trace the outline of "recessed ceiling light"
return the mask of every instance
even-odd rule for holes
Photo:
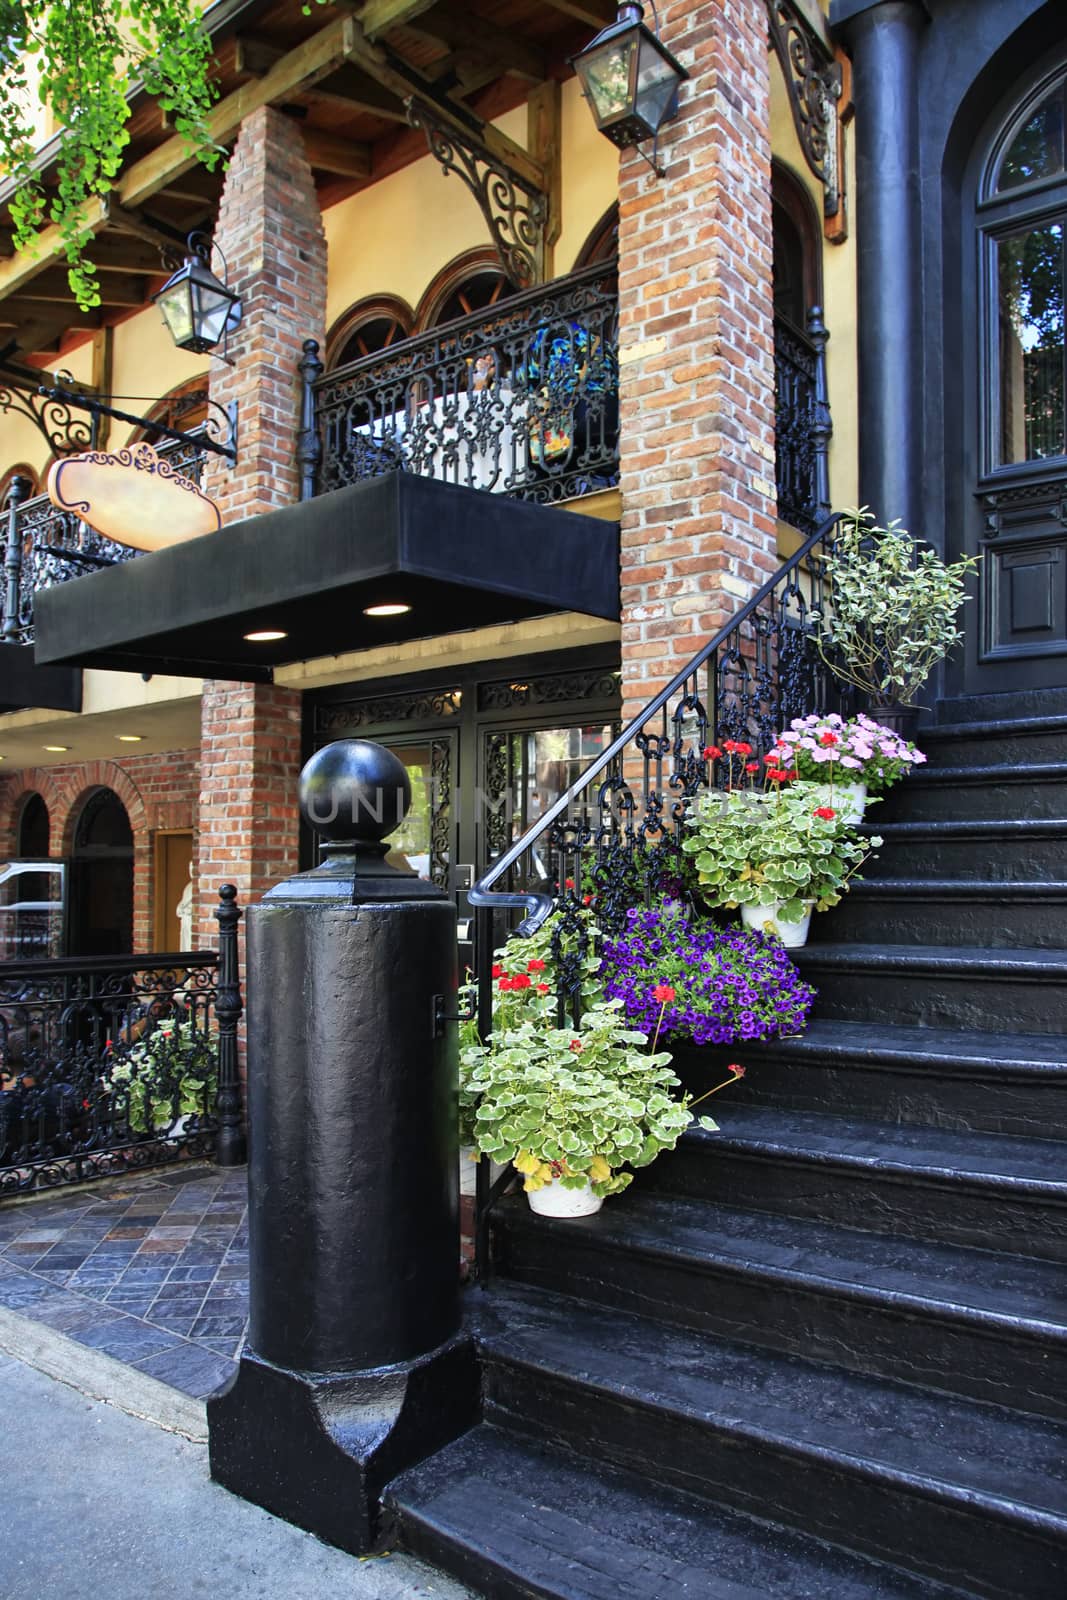
[[[121,734],[116,737],[121,742],[143,742],[145,736],[132,734]]]
[[[383,603],[364,608],[363,614],[370,617],[387,617],[403,615],[411,611],[412,607],[408,603]]]
[[[71,747],[65,745],[49,744],[43,747],[46,751],[56,753],[64,753],[69,751]]]
[[[288,635],[286,631],[269,629],[251,632],[243,636],[247,642],[273,642],[285,639]]]

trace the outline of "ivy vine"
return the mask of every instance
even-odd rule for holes
[[[18,185],[9,203],[16,249],[33,251],[46,224],[58,227],[72,292],[82,311],[101,304],[96,271],[86,252],[93,235],[86,216],[90,201],[109,193],[129,142],[129,91],[139,81],[209,170],[221,160],[225,151],[211,143],[207,117],[219,90],[211,75],[212,45],[193,0],[0,0],[0,169]],[[61,133],[55,190],[46,190],[38,170],[38,105],[50,109]]]

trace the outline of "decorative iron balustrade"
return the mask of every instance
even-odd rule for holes
[[[302,426],[303,499],[398,469],[469,487],[544,502],[558,501],[616,485],[618,477],[617,267],[599,262],[568,277],[518,295],[492,308],[410,339],[323,376],[314,340],[304,345]]]
[[[692,807],[711,786],[727,782],[723,766],[705,758],[705,750],[731,740],[747,744],[758,762],[793,719],[818,711],[852,712],[856,693],[832,673],[819,648],[820,623],[830,620],[830,596],[822,559],[833,551],[838,516],[826,519],[787,562],[644,709],[526,833],[501,854],[468,895],[476,914],[475,968],[478,986],[478,1026],[484,1040],[493,1030],[493,952],[505,943],[520,910],[526,914],[517,931],[530,934],[556,909],[552,943],[553,964],[558,974],[557,1011],[559,1027],[580,1024],[583,964],[590,951],[589,909],[601,934],[619,932],[629,908],[679,884],[682,874],[680,847]],[[477,1200],[477,1264],[483,1277],[488,1268],[488,1213],[494,1201],[514,1175],[509,1171],[491,1185],[488,1161],[479,1162]]]
[[[808,534],[830,513],[828,457],[832,428],[828,398],[825,354],[828,337],[819,306],[809,311],[807,335],[801,332],[787,319],[777,314],[774,322],[775,378],[776,477],[779,518]]]
[[[236,1036],[241,1003],[237,977],[235,889],[228,885],[221,890],[219,951],[0,963],[0,1198],[214,1154],[220,1165],[235,1165],[244,1159]]]

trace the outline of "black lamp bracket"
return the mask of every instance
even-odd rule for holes
[[[440,120],[428,103],[414,96],[405,102],[409,123],[425,135],[429,151],[446,175],[455,173],[467,187],[478,204],[507,277],[520,289],[534,287],[544,282],[546,225],[548,217],[547,197],[486,148],[474,135],[465,135]]]
[[[814,21],[804,0],[767,0],[771,40],[782,68],[796,131],[808,166],[824,188],[824,217],[836,217],[842,204],[838,108],[843,86],[842,68],[835,59],[828,34]]]

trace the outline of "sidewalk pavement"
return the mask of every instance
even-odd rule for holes
[[[58,1593],[68,1600],[255,1600],[472,1600],[467,1589],[402,1555],[359,1559],[342,1553],[216,1486],[209,1480],[204,1403],[8,1311],[0,1328],[0,1404],[7,1471],[0,1562],[0,1593],[4,1600],[43,1600]]]

